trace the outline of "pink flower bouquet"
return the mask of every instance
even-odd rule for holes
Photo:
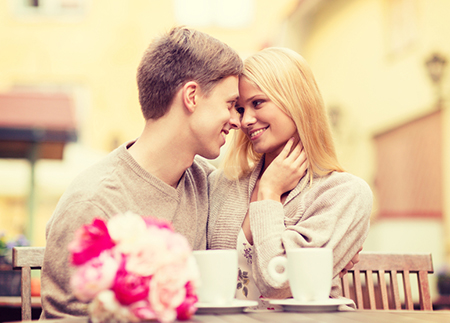
[[[168,222],[127,212],[113,217],[107,222],[99,218],[94,219],[91,224],[85,225],[76,232],[74,240],[69,246],[71,254],[71,263],[77,268],[71,279],[71,284],[75,297],[84,302],[90,302],[88,308],[92,323],[103,322],[137,322],[149,320],[158,320],[162,322],[171,322],[176,319],[187,320],[195,313],[197,298],[195,290],[199,279],[198,270],[188,242],[182,235],[175,233]]]

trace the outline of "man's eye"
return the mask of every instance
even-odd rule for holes
[[[229,109],[227,110],[230,110],[234,108],[234,103],[232,102],[228,102],[227,108]]]

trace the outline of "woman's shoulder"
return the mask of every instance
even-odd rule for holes
[[[357,176],[347,172],[340,172],[334,171],[324,176],[320,177],[316,179],[312,186],[317,186],[317,188],[323,188],[341,190],[351,192],[355,192],[355,194],[362,194],[366,193],[372,195],[371,189],[368,183],[363,179]]]
[[[334,171],[322,177],[323,180],[332,182],[341,183],[350,183],[364,185],[368,185],[366,181],[361,178],[357,176],[347,172],[342,172]]]
[[[359,209],[361,214],[365,216],[370,216],[373,203],[373,194],[371,189],[367,182],[361,178],[352,174],[345,172],[338,172],[334,171],[326,175],[314,178],[312,185],[307,187],[298,197],[299,200],[303,202],[305,206],[310,207],[314,205],[322,209],[326,205],[332,206],[336,209],[340,204],[342,209],[344,205],[352,205],[353,210],[355,208]],[[349,215],[354,214],[354,212],[344,212]]]

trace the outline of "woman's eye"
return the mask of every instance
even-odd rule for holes
[[[263,104],[263,100],[254,100],[252,103],[254,107],[256,107],[260,105],[262,102]]]
[[[243,115],[245,110],[243,107],[236,107],[236,111],[241,115]]]

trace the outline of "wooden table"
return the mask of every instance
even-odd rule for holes
[[[0,307],[21,307],[21,297],[19,296],[0,296]],[[40,296],[37,297],[33,296],[31,300],[31,306],[36,308],[40,308],[41,306],[41,300]]]
[[[196,315],[188,322],[233,323],[280,322],[285,323],[295,322],[310,323],[318,322],[323,323],[384,323],[388,322],[399,323],[446,323],[450,322],[450,311],[387,311],[379,310],[375,311],[367,310],[356,310],[358,311],[322,313],[299,313],[277,312],[251,312],[240,314],[218,315]],[[59,319],[38,321],[40,323],[88,323],[88,318],[78,318],[74,319]]]

